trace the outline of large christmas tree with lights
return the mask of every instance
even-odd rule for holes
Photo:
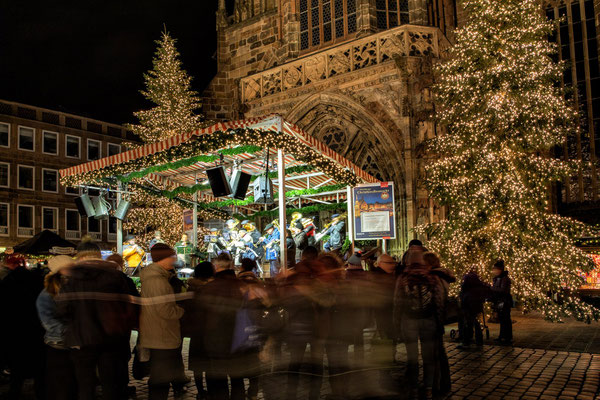
[[[466,24],[456,31],[456,44],[451,48],[449,58],[436,67],[436,114],[444,133],[433,140],[431,149],[440,157],[427,168],[427,184],[432,198],[448,208],[447,221],[417,227],[418,232],[428,237],[428,247],[439,253],[443,262],[460,276],[474,268],[484,277],[489,277],[492,264],[499,259],[504,259],[513,282],[512,295],[527,310],[540,310],[548,318],[555,321],[569,314],[580,320],[597,320],[600,311],[583,302],[573,294],[583,283],[580,273],[592,267],[591,259],[574,245],[574,239],[589,234],[590,230],[579,222],[549,212],[549,188],[552,183],[572,173],[573,165],[552,157],[552,149],[577,130],[577,114],[566,100],[559,84],[563,68],[551,59],[557,47],[547,40],[555,26],[543,16],[538,0],[471,0],[464,3],[467,19]]]
[[[203,116],[195,112],[200,108],[200,101],[197,93],[191,89],[191,78],[183,69],[176,46],[176,40],[170,36],[167,32],[163,32],[161,39],[156,42],[158,46],[153,61],[153,69],[144,75],[146,89],[140,92],[157,106],[150,109],[139,111],[133,114],[139,119],[139,124],[128,127],[146,143],[151,143],[162,140],[171,136],[193,131],[203,126]],[[163,198],[148,195],[140,191],[134,198],[135,206],[129,213],[125,227],[128,231],[136,233],[139,244],[146,245],[156,230],[160,231],[165,242],[172,245],[179,240],[183,232],[183,207],[179,204]],[[147,181],[138,183],[148,185]]]

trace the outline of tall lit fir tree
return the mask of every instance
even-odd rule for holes
[[[555,321],[569,315],[581,320],[598,320],[599,310],[583,302],[571,293],[584,283],[579,274],[592,268],[591,259],[575,246],[574,238],[590,234],[590,229],[578,222],[549,212],[549,188],[551,183],[569,175],[574,167],[551,156],[551,150],[577,129],[577,114],[566,100],[559,84],[563,68],[551,59],[557,48],[548,39],[554,28],[553,23],[545,19],[538,0],[470,0],[464,4],[467,15],[466,25],[456,31],[456,42],[450,51],[450,57],[436,68],[436,114],[444,133],[433,140],[432,149],[440,157],[427,168],[427,186],[434,200],[448,208],[448,219],[441,222],[418,227],[416,231],[428,237],[427,246],[440,254],[443,263],[455,271],[459,277],[474,267],[481,276],[489,277],[492,264],[498,259],[504,259],[513,282],[512,292],[516,300],[522,303],[525,310],[540,310],[548,318]]]
[[[182,67],[178,52],[175,46],[176,41],[167,32],[163,32],[161,39],[156,42],[158,46],[153,61],[153,69],[144,75],[146,89],[141,92],[147,99],[157,105],[153,108],[133,113],[139,119],[139,124],[128,127],[146,143],[151,143],[162,140],[171,136],[192,131],[203,126],[203,116],[195,112],[200,108],[200,101],[197,93],[191,89],[191,78]],[[165,242],[172,245],[179,240],[183,231],[183,209],[180,205],[165,198],[158,198],[142,193],[137,193],[133,199],[136,206],[130,210],[125,227],[128,231],[135,233],[140,244],[144,245],[148,243],[155,230],[159,230]]]

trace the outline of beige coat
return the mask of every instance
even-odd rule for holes
[[[181,346],[182,342],[180,327],[180,320],[184,313],[184,309],[177,305],[174,298],[170,301],[169,296],[175,296],[173,290],[169,282],[169,272],[165,270],[157,264],[153,263],[143,269],[140,275],[141,283],[141,292],[142,298],[155,298],[162,295],[157,304],[147,305],[143,305],[140,316],[140,340],[142,348],[157,349],[175,349]]]

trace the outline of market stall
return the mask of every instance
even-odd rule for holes
[[[277,212],[280,226],[286,226],[286,213],[314,204],[331,205],[347,200],[354,186],[365,183],[377,183],[376,179],[293,124],[286,121],[279,115],[271,115],[266,117],[220,123],[192,132],[173,136],[165,140],[137,148],[115,155],[61,170],[61,183],[66,186],[92,186],[116,189],[119,195],[132,188],[187,204],[193,209],[194,232],[197,232],[198,215],[207,218],[226,218],[236,212],[252,217],[262,212]],[[214,196],[214,186],[209,181],[207,171],[222,166],[231,177],[235,170],[251,175],[251,184],[242,199]],[[258,199],[253,196],[257,178],[262,181],[267,177],[272,179],[272,190],[267,181],[262,193],[268,196]],[[279,242],[282,266],[286,266],[285,229],[281,229]],[[351,201],[347,201],[348,220],[352,218],[353,209]],[[118,244],[122,243],[122,228],[119,222],[118,233]],[[352,224],[348,224],[352,237]]]

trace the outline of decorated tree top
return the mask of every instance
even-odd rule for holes
[[[161,39],[156,42],[158,46],[153,62],[153,68],[144,76],[146,89],[140,92],[156,106],[148,110],[139,111],[133,114],[139,119],[140,124],[129,126],[145,143],[155,142],[171,136],[192,131],[200,126],[202,116],[194,113],[200,106],[200,101],[197,93],[191,89],[191,78],[182,67],[178,52],[175,46],[176,42],[167,32],[163,32]]]
[[[578,128],[576,111],[568,104],[558,83],[563,67],[552,60],[556,48],[547,38],[555,26],[541,14],[538,0],[470,0],[465,6],[467,21],[463,28],[456,31],[456,43],[451,49],[450,59],[437,67],[436,110],[439,121],[446,133],[433,140],[432,148],[441,157],[427,168],[427,184],[433,199],[448,207],[448,220],[419,227],[416,231],[429,236],[428,247],[440,253],[443,262],[460,276],[472,269],[488,277],[491,265],[498,259],[504,259],[513,281],[513,296],[522,303],[526,310],[540,310],[549,318],[555,320],[567,315],[586,320],[598,318],[599,312],[569,293],[582,285],[579,273],[592,267],[591,260],[574,245],[574,238],[591,233],[587,227],[571,219],[549,213],[548,189],[551,183],[571,173],[573,166],[550,156],[553,147],[560,144]]]

